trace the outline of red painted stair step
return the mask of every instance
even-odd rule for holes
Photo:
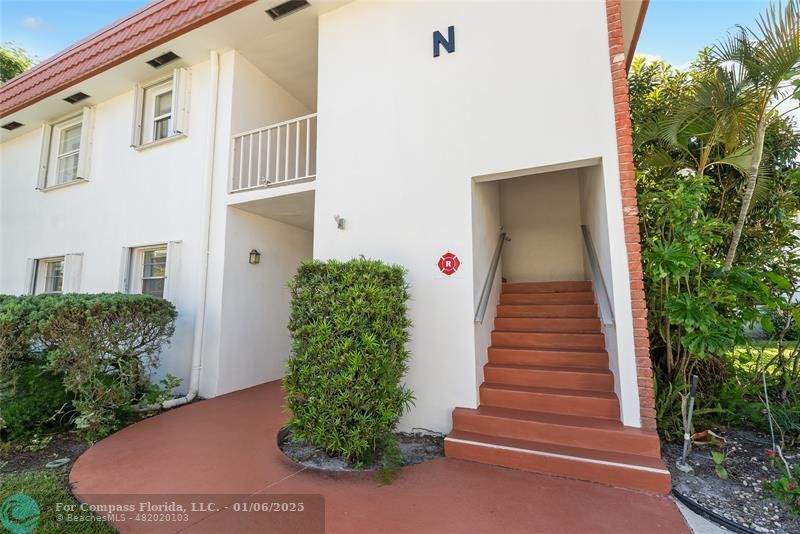
[[[531,305],[554,304],[595,304],[594,294],[589,291],[583,291],[581,292],[541,293],[501,293],[500,298],[500,304],[524,304]]]
[[[569,292],[592,291],[592,282],[587,280],[582,281],[564,281],[542,282],[504,283],[502,287],[502,292],[507,293],[537,293],[560,292]]]
[[[598,318],[598,310],[596,304],[549,304],[535,305],[515,304],[499,305],[497,309],[497,317],[504,318],[520,317],[541,318]]]
[[[599,318],[510,318],[498,317],[495,321],[495,329],[502,331],[557,332],[573,332],[598,333],[602,330]]]
[[[620,422],[607,419],[553,414],[484,406],[477,409],[456,408],[453,413],[453,430],[464,431],[509,438],[549,443],[559,445],[660,458],[660,445],[657,433],[623,426]]]
[[[590,349],[605,350],[605,342],[603,334],[571,333],[555,333],[521,332],[492,331],[492,346],[527,348],[583,349]]]
[[[480,387],[480,396],[481,406],[488,406],[566,415],[603,418],[618,421],[619,417],[619,404],[616,395],[612,392],[608,392],[553,388],[549,387],[512,385],[484,382]]]
[[[592,449],[586,449],[458,431],[454,431],[445,439],[445,454],[450,457],[546,474],[596,482],[664,495],[671,490],[670,476],[663,462],[658,458]]]
[[[571,367],[554,367],[527,365],[503,364],[489,363],[484,366],[484,378],[485,382],[512,385],[542,386],[554,388],[613,392],[614,382],[613,376],[607,369]]]
[[[488,359],[489,363],[504,364],[532,365],[556,367],[594,368],[608,370],[608,354],[603,350],[559,350],[501,347],[492,346],[488,350]]]

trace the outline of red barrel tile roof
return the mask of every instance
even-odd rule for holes
[[[101,30],[30,69],[0,87],[0,117],[4,117],[84,80],[96,75],[176,37],[252,3],[257,0],[158,0]]]

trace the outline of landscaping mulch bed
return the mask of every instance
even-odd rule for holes
[[[716,476],[709,446],[693,446],[687,462],[694,470],[694,474],[688,474],[677,469],[676,464],[682,454],[682,445],[665,444],[662,451],[664,460],[672,475],[675,490],[688,497],[703,507],[753,531],[767,533],[800,533],[800,516],[792,514],[784,504],[771,496],[769,489],[762,487],[763,481],[775,480],[779,476],[770,462],[766,451],[772,448],[769,436],[742,429],[732,429],[726,433],[721,433],[727,442],[727,459],[725,464],[728,474],[728,480],[721,480]],[[800,462],[800,452],[783,452],[790,464]]]
[[[286,432],[279,441],[280,448],[291,459],[306,466],[331,471],[358,471],[341,457],[331,457],[318,447],[292,438],[291,434]],[[443,456],[444,435],[427,432],[419,432],[405,433],[395,433],[403,456],[403,465],[412,465],[435,459]],[[380,465],[374,465],[365,470],[374,470],[381,469]]]
[[[89,443],[71,434],[54,435],[44,449],[37,451],[31,450],[25,445],[10,446],[6,444],[0,445],[0,474],[9,473],[16,473],[44,469],[47,463],[63,458],[69,458],[70,462],[65,465],[70,465],[89,447]]]

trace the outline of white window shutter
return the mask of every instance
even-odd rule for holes
[[[118,291],[121,293],[129,293],[130,291],[131,258],[131,249],[128,247],[122,247],[119,278]]]
[[[80,291],[81,277],[83,254],[67,254],[64,258],[64,266],[62,292],[65,293],[75,293]]]
[[[38,264],[37,260],[33,259],[27,259],[25,277],[25,284],[23,294],[28,295],[34,294],[36,274]]]
[[[139,146],[142,142],[142,137],[144,114],[144,90],[141,85],[137,84],[134,90],[134,110],[132,128],[131,146],[134,147]]]
[[[92,148],[94,125],[94,107],[84,107],[82,117],[81,132],[80,149],[78,159],[77,178],[89,179],[90,175]]]
[[[190,70],[186,68],[178,68],[174,70],[173,79],[172,105],[173,121],[173,131],[176,133],[186,133],[188,129],[190,88]]]
[[[169,301],[175,303],[177,296],[177,286],[180,263],[181,241],[170,241],[167,245],[166,276],[164,291],[164,298]]]
[[[50,124],[45,123],[42,127],[42,139],[39,163],[37,178],[37,189],[44,189],[47,184],[47,174],[49,161],[51,140],[52,132],[52,128]]]

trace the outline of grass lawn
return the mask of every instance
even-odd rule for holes
[[[752,371],[761,351],[763,350],[763,361],[768,362],[778,354],[778,347],[777,342],[767,340],[751,339],[749,345],[739,345],[734,349],[732,361],[737,368],[746,371]],[[797,341],[787,340],[783,342],[785,356],[790,355],[797,345]],[[772,365],[769,370],[770,372],[774,370]]]
[[[75,513],[85,518],[85,521],[65,522],[59,522],[57,518],[56,503],[79,505],[68,491],[68,467],[58,469],[38,470],[15,473],[0,473],[0,500],[4,500],[10,496],[18,493],[22,493],[34,499],[40,508],[40,518],[37,526],[33,532],[40,534],[82,533],[80,534],[115,533],[114,529],[105,523],[98,521],[91,521],[93,514],[89,511]]]

